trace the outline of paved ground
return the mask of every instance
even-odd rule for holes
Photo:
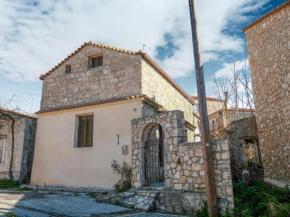
[[[133,217],[131,216],[142,217],[162,217],[164,216],[173,217],[176,215],[170,215],[154,213],[131,213],[135,211],[126,208],[109,204],[97,203],[89,194],[81,193],[59,192],[37,191],[26,192],[4,191],[0,191],[0,216],[4,217],[6,213],[11,212],[15,213],[19,217],[67,217],[88,217],[93,216],[97,217],[114,216]]]

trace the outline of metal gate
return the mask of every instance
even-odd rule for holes
[[[156,126],[158,127],[154,128],[152,134],[149,137],[145,143],[144,157],[145,167],[145,185],[148,186],[154,187],[155,186],[164,186],[164,161],[163,157],[164,154],[163,135],[161,126]],[[155,132],[154,130],[155,128],[156,130]]]

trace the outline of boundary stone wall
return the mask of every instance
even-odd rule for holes
[[[204,168],[203,147],[201,143],[186,143],[184,135],[185,131],[185,123],[183,113],[182,111],[169,111],[150,116],[132,120],[132,157],[133,179],[132,177],[133,186],[137,188],[143,187],[144,180],[143,173],[144,169],[143,156],[144,144],[147,137],[153,128],[158,124],[160,124],[164,133],[164,159],[165,187],[166,190],[172,190],[176,192],[184,192],[205,193],[206,189]],[[234,208],[233,191],[228,140],[216,140],[211,142],[214,159],[215,169],[215,175],[217,195],[219,200],[219,205],[221,209],[229,209]],[[200,203],[204,199],[204,195],[200,197]],[[191,195],[196,198],[196,194]]]

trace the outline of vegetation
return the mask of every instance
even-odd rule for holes
[[[230,213],[222,215],[222,217],[286,217],[290,216],[290,191],[289,186],[282,188],[275,187],[265,183],[259,182],[245,183],[247,182],[240,182],[235,185],[234,189],[235,203],[235,207]],[[197,213],[198,217],[204,217],[208,216],[206,207],[206,203],[205,206]]]
[[[18,182],[11,179],[3,178],[4,179],[0,179],[0,189],[6,189],[19,188],[20,186],[20,184]]]
[[[113,186],[116,191],[119,192],[123,192],[128,190],[131,188],[132,176],[132,167],[130,166],[125,162],[121,165],[115,160],[113,160],[111,164],[111,167],[113,171],[113,173],[115,173],[119,175],[121,175],[121,179]]]
[[[15,181],[11,179],[3,178],[4,179],[0,179],[0,189],[6,189],[18,191],[28,191],[32,190],[32,188],[24,187],[22,189],[19,183],[20,182]]]

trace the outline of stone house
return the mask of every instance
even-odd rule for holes
[[[194,100],[183,90],[143,51],[136,52],[90,42],[83,45],[46,74],[42,75],[43,85],[41,108],[38,113],[38,124],[36,136],[36,143],[32,174],[31,184],[46,185],[111,188],[121,178],[113,173],[110,166],[113,160],[120,162],[125,161],[132,166],[132,185],[137,189],[146,187],[162,189],[162,192],[145,192],[146,188],[135,194],[131,192],[122,202],[135,207],[147,209],[156,201],[159,211],[185,213],[193,213],[203,205],[206,190],[203,151],[202,143],[194,142],[198,119],[198,115],[194,116],[193,109]],[[224,210],[234,207],[229,148],[227,140],[212,141],[212,153],[214,157],[216,187],[220,208]],[[173,201],[168,198],[180,198]]]
[[[261,155],[263,163],[265,175],[264,181],[281,186],[290,185],[290,90],[290,2],[288,1],[262,17],[251,24],[243,30],[246,36],[249,60],[252,74],[252,80],[256,113],[261,150]]]
[[[23,183],[29,183],[31,174],[32,165],[34,150],[35,139],[36,129],[36,124],[37,120],[35,116],[28,115],[4,108],[0,108],[0,179],[5,178],[11,178],[19,181]]]
[[[180,87],[143,51],[136,52],[90,42],[84,44],[47,73],[39,77],[43,82],[41,108],[38,112],[38,123],[35,154],[32,173],[31,184],[38,184],[74,186],[111,188],[118,181],[119,177],[112,173],[110,166],[112,161],[116,160],[120,163],[124,161],[131,163],[132,152],[131,135],[131,120],[154,115],[160,112],[179,110],[184,113],[185,129],[188,143],[194,141],[193,108],[193,99]]]
[[[237,109],[233,108],[229,108],[228,111],[228,121],[226,118],[226,113],[225,109],[222,109],[213,113],[208,116],[209,120],[210,131],[219,131],[226,128],[228,125],[234,121],[250,117],[255,116],[255,111],[254,109],[240,108]]]

